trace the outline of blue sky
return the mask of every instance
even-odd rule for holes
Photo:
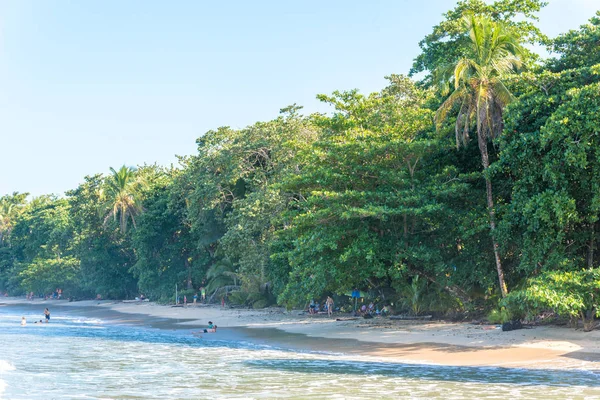
[[[293,103],[304,105],[305,112],[328,111],[315,98],[315,94],[355,88],[363,92],[375,91],[385,86],[384,76],[393,73],[408,73],[412,60],[418,53],[418,43],[441,18],[441,14],[454,6],[455,0],[374,0],[234,1],[212,2],[197,0],[184,1],[116,0],[91,1],[63,0],[52,1],[2,0],[0,4],[0,177],[0,195],[17,191],[34,194],[61,193],[77,186],[85,175],[107,172],[109,167],[157,162],[164,165],[176,162],[176,155],[195,154],[195,139],[207,130],[226,125],[238,128],[277,116],[279,109]],[[550,4],[540,15],[540,28],[550,36],[578,27],[600,9],[600,0],[550,0]]]

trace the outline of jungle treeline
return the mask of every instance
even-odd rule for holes
[[[332,294],[341,305],[349,292],[356,288],[379,303],[394,304],[397,311],[450,313],[492,309],[503,321],[549,310],[593,326],[600,295],[600,11],[583,26],[550,39],[536,27],[536,15],[545,4],[540,0],[462,0],[419,44],[421,51],[407,75],[390,74],[382,91],[365,95],[354,89],[318,95],[319,100],[331,106],[332,113],[304,115],[297,104],[282,108],[278,118],[239,129],[220,127],[197,138],[197,154],[180,158],[177,168],[152,165],[114,167],[105,173],[83,177],[80,185],[61,195],[30,196],[20,192],[0,197],[0,290],[10,294],[49,293],[61,287],[64,297],[132,298],[142,293],[152,300],[173,301],[175,285],[189,297],[204,285],[210,298],[258,308],[274,304],[292,307]],[[551,56],[543,58],[531,50],[534,44],[543,46]]]

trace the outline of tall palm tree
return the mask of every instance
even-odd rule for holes
[[[476,128],[478,144],[480,150],[486,185],[488,213],[495,259],[502,297],[508,293],[495,234],[495,219],[491,180],[486,171],[489,167],[488,140],[496,138],[501,133],[503,126],[502,115],[504,107],[514,99],[502,81],[504,77],[520,69],[522,49],[517,35],[505,25],[480,16],[468,15],[463,18],[464,29],[469,33],[470,45],[464,57],[453,64],[437,69],[436,76],[446,94],[453,83],[454,90],[437,111],[435,120],[439,123],[447,117],[448,113],[458,107],[458,112],[455,129],[457,147],[469,143],[469,134],[472,127]]]
[[[105,188],[102,194],[108,212],[105,217],[104,222],[105,224],[111,217],[116,221],[118,217],[121,233],[126,233],[128,221],[130,218],[135,228],[136,226],[135,218],[142,210],[140,203],[140,193],[142,186],[141,182],[138,178],[136,168],[123,166],[117,171],[111,167],[111,174],[107,179]]]
[[[3,245],[4,237],[9,234],[11,229],[12,223],[12,217],[14,208],[14,204],[10,203],[3,198],[0,201],[0,245]]]
[[[21,193],[15,192],[11,195],[1,196],[0,199],[0,245],[2,245],[11,231],[14,224],[15,220],[25,204],[28,193]]]

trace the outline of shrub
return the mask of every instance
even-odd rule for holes
[[[531,315],[548,308],[553,309],[559,316],[567,316],[572,319],[583,320],[584,330],[592,330],[595,325],[595,317],[600,317],[600,268],[576,271],[556,271],[546,272],[534,278],[528,280],[524,289],[511,292],[501,303],[514,313]]]
[[[502,324],[512,320],[512,316],[508,310],[504,307],[499,308],[501,309],[495,309],[490,312],[487,316],[487,320],[492,324]]]

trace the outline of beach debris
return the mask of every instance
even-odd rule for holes
[[[401,315],[397,315],[395,316],[390,316],[389,319],[394,320],[430,320],[432,317],[432,315],[419,316]]]
[[[502,331],[509,331],[521,329],[523,328],[522,324],[520,320],[512,320],[514,321],[509,321],[502,324]]]

